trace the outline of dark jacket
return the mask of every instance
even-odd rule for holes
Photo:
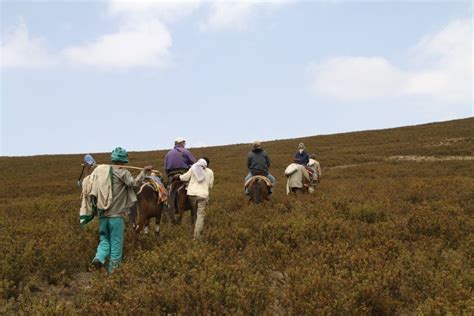
[[[305,151],[304,150],[301,154],[298,150],[296,154],[295,155],[295,159],[296,157],[299,161],[299,164],[305,165],[306,166],[309,162],[309,156],[307,152]]]
[[[264,174],[264,175],[268,175],[268,171],[270,166],[270,160],[266,152],[261,149],[255,149],[250,152],[249,152],[247,160],[247,165],[249,172],[254,176],[256,172],[260,172]]]

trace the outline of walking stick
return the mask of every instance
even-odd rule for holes
[[[83,175],[85,168],[87,167],[89,168],[94,166],[97,164],[96,162],[90,154],[88,154],[84,156],[83,170],[82,168],[81,174],[78,179],[78,185],[80,188],[81,179]],[[113,165],[113,164],[109,166],[138,170],[143,170],[144,168],[132,166],[122,165]],[[153,172],[162,178],[162,173],[158,170],[151,170],[151,172]]]
[[[88,169],[96,165],[96,161],[94,159],[90,154],[86,154],[83,159],[82,170],[79,177],[78,176],[77,184],[79,188],[81,188],[82,182],[82,177],[84,173],[86,166]]]

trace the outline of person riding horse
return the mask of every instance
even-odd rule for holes
[[[179,137],[175,139],[174,148],[167,153],[165,157],[164,164],[165,171],[167,175],[167,184],[169,196],[168,200],[165,206],[166,210],[165,213],[168,218],[168,220],[174,224],[180,223],[182,216],[182,208],[187,208],[185,202],[186,192],[181,193],[177,191],[182,187],[180,185],[172,184],[172,179],[177,176],[186,173],[196,161],[196,160],[192,153],[184,147],[186,142],[184,138]],[[176,222],[175,213],[179,211],[178,219]],[[185,187],[181,188],[186,191]],[[183,204],[180,208],[179,204]]]
[[[309,158],[310,158],[307,152],[306,152],[304,143],[299,143],[298,147],[298,151],[296,153],[294,158],[297,159],[298,159],[299,162],[298,163],[305,166],[306,165],[309,163]]]
[[[196,162],[195,158],[189,150],[184,147],[186,142],[184,138],[179,137],[175,139],[175,143],[174,148],[167,153],[165,157],[164,164],[165,171],[167,175],[168,181],[174,176],[180,174],[187,172],[190,167]]]
[[[267,153],[263,149],[260,141],[255,141],[253,144],[253,148],[251,152],[248,153],[247,160],[247,167],[249,172],[245,178],[243,183],[248,183],[248,181],[252,176],[260,175],[264,176],[269,179],[272,184],[269,193],[272,194],[272,189],[275,185],[276,180],[274,176],[269,172],[270,164],[270,160]],[[248,194],[248,189],[246,186],[246,194]]]

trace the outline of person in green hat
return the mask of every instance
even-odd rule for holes
[[[112,201],[109,207],[104,210],[99,210],[99,233],[100,241],[97,248],[96,254],[91,264],[92,268],[98,269],[103,266],[108,258],[109,260],[108,270],[110,272],[119,265],[122,260],[125,222],[124,224],[124,216],[129,212],[129,208],[137,201],[134,189],[145,177],[148,172],[152,170],[153,166],[146,166],[135,179],[127,169],[119,167],[128,163],[128,154],[126,150],[120,147],[116,147],[111,154],[111,162],[115,165],[111,169],[110,175],[112,184]]]

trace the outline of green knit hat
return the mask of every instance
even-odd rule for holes
[[[128,163],[128,154],[126,150],[120,147],[118,147],[114,149],[111,154],[111,161],[114,162],[119,162]]]

